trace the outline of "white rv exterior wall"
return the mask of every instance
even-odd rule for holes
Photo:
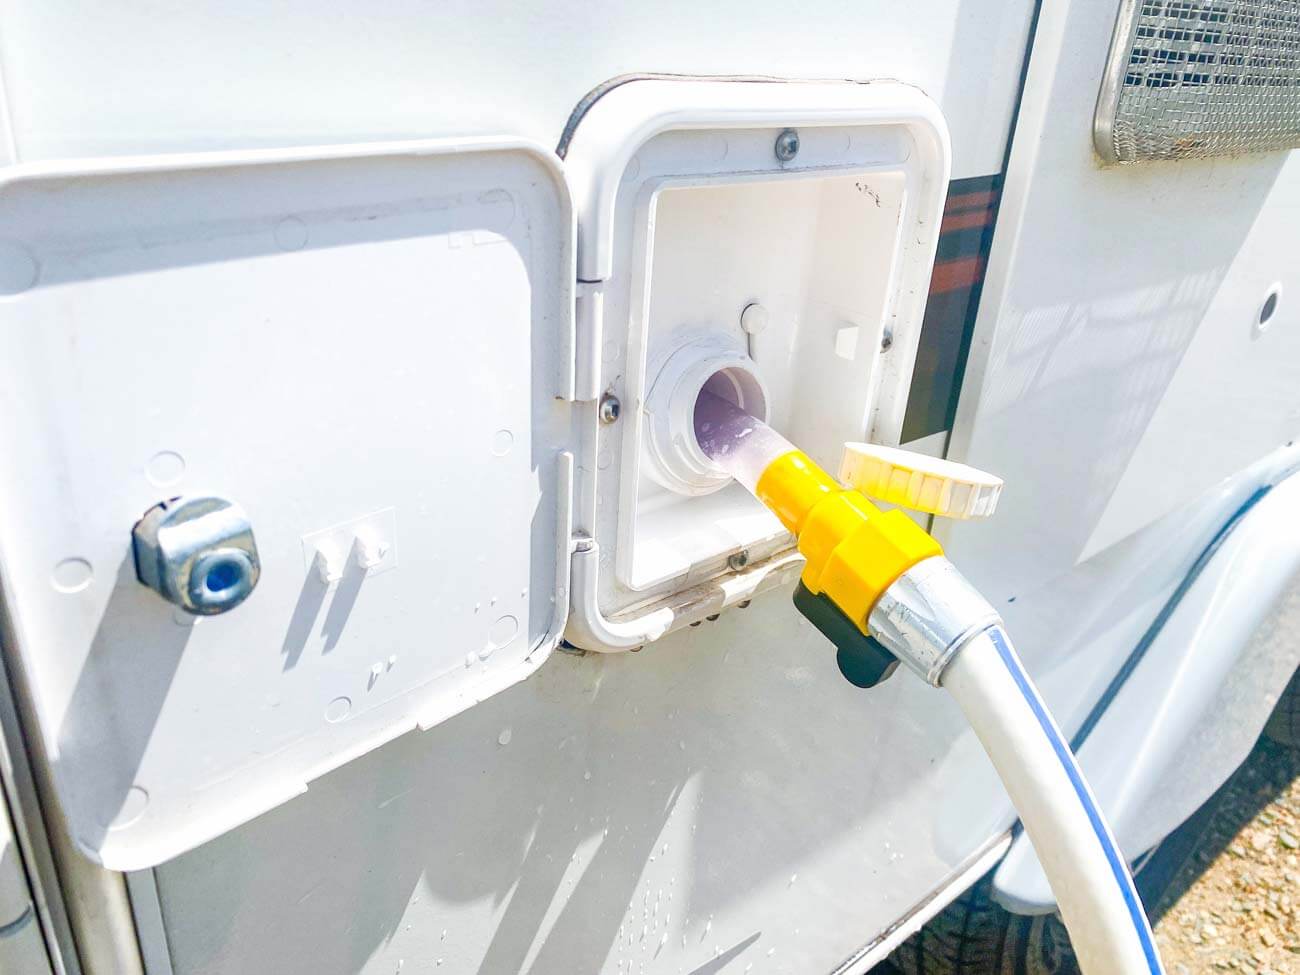
[[[826,643],[791,611],[786,593],[772,593],[741,611],[635,654],[613,658],[558,655],[533,679],[426,734],[411,734],[314,785],[303,798],[156,872],[174,972],[448,972],[690,970],[732,951],[735,970],[827,971],[876,936],[961,866],[977,845],[938,850],[924,812],[941,798],[939,764],[981,762],[972,743],[954,755],[955,711],[925,689],[899,681],[869,696],[842,682]],[[44,2],[9,6],[0,42],[15,156],[21,160],[487,134],[523,136],[554,146],[573,107],[588,90],[613,76],[636,71],[904,80],[939,100],[952,129],[956,178],[1000,170],[1019,80],[1032,3],[811,4],[657,4],[357,3],[193,4],[168,10]],[[999,831],[991,821],[974,830],[985,840]]]
[[[425,734],[410,734],[315,783],[305,796],[154,872],[174,973],[570,973],[828,971],[890,927],[1001,833],[1007,822],[989,766],[945,698],[901,676],[866,694],[841,681],[826,643],[790,610],[787,593],[769,593],[742,610],[629,655],[554,656],[536,676]],[[553,146],[574,103],[595,84],[628,71],[898,79],[920,86],[940,102],[952,132],[955,178],[1000,170],[1033,6],[1030,2],[858,3],[585,4],[244,2],[130,9],[62,2],[9,3],[0,44],[16,156],[25,159],[478,134],[523,135]],[[1280,258],[1285,222],[1258,222],[1270,201],[1293,198],[1295,179],[1275,158],[1198,165],[1170,187],[1157,176],[1097,172],[1090,144],[1091,107],[1114,16],[1108,5],[1078,1],[1045,5],[1049,37],[1010,183],[967,397],[954,438],[958,456],[1008,476],[1007,502],[996,523],[957,533],[951,551],[997,598],[1019,597],[1008,615],[1019,645],[1070,725],[1087,711],[1086,694],[1103,686],[1204,539],[1124,517],[1126,497],[1160,485],[1163,513],[1249,460],[1220,430],[1204,439],[1216,453],[1189,490],[1168,491],[1168,468],[1142,442],[1144,424],[1184,401],[1174,381],[1198,390],[1220,357],[1213,338],[1238,323],[1238,307],[1214,303],[1246,270],[1233,263],[1242,247]],[[1233,231],[1183,243],[1192,215],[1225,216]],[[1115,370],[1156,350],[1159,369],[1126,386]],[[1106,329],[1105,302],[1146,314],[1146,325]],[[1255,420],[1246,400],[1222,396],[1216,419]],[[1046,477],[1068,457],[1091,492]],[[1142,247],[1120,222],[1156,201],[1141,221]],[[1145,412],[1107,417],[1135,389]],[[1054,642],[1066,617],[1073,625],[1068,653]],[[1119,542],[1086,562],[1091,538]],[[1101,206],[1113,230],[1092,233]]]
[[[590,4],[564,0],[529,5],[500,0],[390,0],[292,0],[272,5],[251,0],[193,3],[170,9],[144,4],[103,6],[53,0],[7,4],[0,48],[20,159],[339,143],[477,135],[520,135],[553,147],[575,103],[589,90],[616,75],[643,72],[847,79],[899,79],[922,88],[941,105],[949,121],[957,164],[953,177],[984,175],[1000,171],[1032,6],[1029,1],[949,0],[924,4],[816,0],[807,4],[747,1]]]

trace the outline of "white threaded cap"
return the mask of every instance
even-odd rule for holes
[[[985,518],[993,514],[1003,486],[1002,479],[966,465],[897,448],[865,443],[847,443],[844,449],[839,474],[843,483],[878,501],[940,516],[957,519]]]

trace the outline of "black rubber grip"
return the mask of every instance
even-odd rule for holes
[[[837,664],[842,674],[850,683],[863,688],[872,687],[887,679],[898,665],[898,660],[875,639],[862,632],[846,614],[825,594],[814,594],[800,580],[793,596],[795,608],[837,647]]]

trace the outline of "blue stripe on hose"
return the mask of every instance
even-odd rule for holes
[[[1163,975],[1148,921],[1136,893],[1131,876],[1123,859],[1116,848],[1084,782],[1075,758],[1049,716],[1043,703],[1007,642],[1004,634],[998,626],[987,631],[998,653],[1049,740],[1087,815],[1120,889],[1152,975]]]

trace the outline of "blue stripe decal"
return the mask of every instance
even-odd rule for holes
[[[1001,629],[995,626],[988,633],[996,649],[1050,742],[1087,815],[1120,889],[1152,975],[1163,975],[1148,920],[1138,898],[1128,868],[1117,850],[1084,782],[1076,760],[1049,716],[1044,704],[1009,646]]]

